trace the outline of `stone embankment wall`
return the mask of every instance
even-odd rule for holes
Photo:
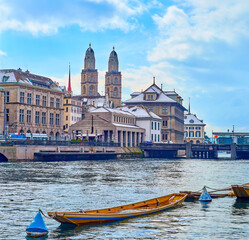
[[[95,147],[91,146],[49,146],[37,145],[39,146],[33,145],[23,145],[17,146],[19,145],[15,146],[0,146],[0,155],[8,159],[8,161],[16,161],[25,160],[32,161],[34,158],[34,153],[43,152],[74,152],[89,153],[112,152],[116,152],[120,153],[121,152],[121,148],[117,147],[105,147],[99,146]]]

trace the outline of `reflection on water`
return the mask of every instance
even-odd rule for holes
[[[1,172],[0,176],[1,198],[0,211],[1,215],[0,228],[0,239],[27,239],[25,230],[32,220],[35,213],[41,208],[43,212],[52,211],[74,211],[110,207],[130,203],[185,190],[195,191],[201,189],[204,185],[215,188],[224,188],[234,184],[242,184],[249,181],[248,177],[249,167],[248,161],[196,160],[139,159],[141,160],[93,161],[34,163],[27,162],[19,163],[0,163]],[[249,218],[249,203],[238,201],[233,198],[212,199],[214,200],[205,206],[198,201],[184,203],[182,207],[165,212],[108,224],[76,227],[72,226],[62,226],[57,222],[51,219],[44,218],[50,233],[46,239],[203,239],[247,239],[249,232],[248,228]]]

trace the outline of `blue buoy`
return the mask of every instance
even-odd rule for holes
[[[204,186],[201,196],[199,197],[199,201],[204,202],[208,202],[212,201],[212,199],[208,192],[207,191],[205,186]]]
[[[40,212],[41,211],[39,211],[33,220],[33,222],[27,227],[26,232],[28,236],[35,237],[39,237],[44,236],[48,234],[48,230],[44,221]]]

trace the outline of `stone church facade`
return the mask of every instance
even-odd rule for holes
[[[95,57],[93,49],[91,48],[91,44],[89,44],[89,48],[86,50],[84,62],[84,67],[81,73],[81,98],[97,98],[101,97],[98,91],[98,71],[95,67]],[[121,105],[121,101],[122,93],[121,89],[123,84],[121,83],[122,79],[121,72],[119,72],[119,65],[118,56],[113,46],[113,50],[110,54],[108,64],[108,72],[106,72],[105,81],[105,95],[108,95],[109,100],[112,102],[113,107],[117,107]]]

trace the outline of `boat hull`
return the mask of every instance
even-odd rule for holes
[[[48,212],[48,215],[57,221],[63,224],[65,223],[69,223],[77,225],[83,225],[104,223],[108,222],[119,221],[131,218],[157,213],[178,207],[180,205],[181,205],[187,196],[187,194],[183,194],[177,193],[178,194],[173,194],[165,196],[136,203],[111,208],[95,210],[91,210],[83,212]]]
[[[232,185],[232,187],[233,191],[237,198],[249,198],[249,184],[244,184],[246,185]]]

